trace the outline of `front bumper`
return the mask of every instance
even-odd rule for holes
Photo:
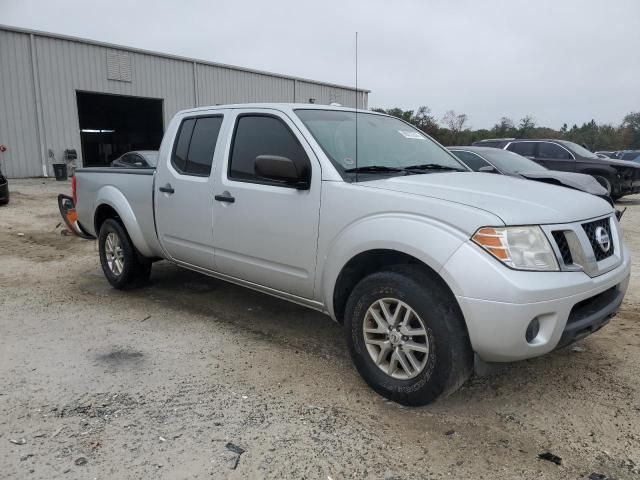
[[[472,347],[481,359],[488,362],[503,362],[520,360],[542,355],[586,336],[604,326],[616,312],[621,304],[628,285],[631,264],[627,248],[622,246],[622,262],[615,268],[601,275],[590,277],[583,272],[525,272],[508,269],[471,243],[462,246],[445,265],[441,273],[452,288],[466,321]],[[537,318],[540,324],[539,334],[529,343],[524,336],[531,321]]]

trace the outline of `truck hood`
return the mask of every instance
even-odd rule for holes
[[[546,171],[524,172],[519,172],[520,175],[528,179],[549,183],[561,185],[595,195],[600,196],[608,196],[607,191],[593,176],[579,173],[548,170]]]
[[[593,195],[558,186],[512,177],[475,172],[452,172],[394,177],[360,183],[361,186],[382,189],[414,195],[436,198],[477,208],[490,212],[502,219],[506,225],[544,224],[569,223],[611,213],[613,208],[605,201]]]

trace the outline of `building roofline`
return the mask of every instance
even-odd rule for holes
[[[164,58],[217,67],[280,78],[349,90],[368,94],[372,90],[348,86],[299,77],[243,67],[177,55],[116,44],[85,38],[30,29],[2,24],[0,24],[0,30],[51,38],[121,50]]]

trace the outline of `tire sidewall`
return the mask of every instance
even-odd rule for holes
[[[105,276],[111,285],[116,288],[124,288],[133,279],[136,261],[134,248],[124,228],[115,220],[111,219],[107,219],[101,227],[98,239],[99,255],[101,265]],[[123,250],[124,262],[124,267],[120,275],[114,275],[108,265],[105,248],[106,238],[111,233],[115,233],[118,237]]]
[[[356,368],[368,384],[381,395],[403,404],[420,405],[431,402],[447,391],[453,365],[452,358],[455,353],[455,344],[460,344],[452,336],[457,333],[450,327],[460,319],[451,317],[456,314],[439,290],[431,285],[423,286],[409,276],[394,272],[380,272],[364,279],[355,287],[346,307],[345,326],[347,330],[347,341]],[[422,320],[426,328],[429,342],[429,358],[422,372],[415,377],[407,380],[396,379],[388,375],[379,368],[369,354],[364,341],[363,324],[367,310],[376,301],[384,298],[392,298],[403,301],[411,307]]]

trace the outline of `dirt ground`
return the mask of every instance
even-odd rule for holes
[[[168,478],[440,479],[527,479],[640,478],[640,279],[637,272],[640,255],[640,197],[627,197],[619,205],[629,207],[622,222],[626,240],[635,256],[635,269],[622,310],[605,329],[570,348],[533,360],[511,364],[492,376],[472,379],[457,394],[428,407],[406,408],[384,400],[365,385],[351,364],[340,327],[321,314],[161,262],[155,265],[150,285],[124,293],[110,288],[102,275],[94,242],[62,236],[55,195],[70,190],[68,183],[37,180],[11,181],[11,204],[0,209],[0,478]],[[537,457],[546,451],[563,458],[560,466]]]

